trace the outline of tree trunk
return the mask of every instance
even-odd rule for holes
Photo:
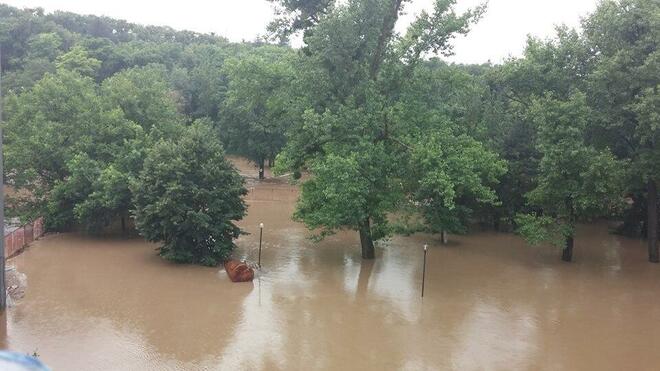
[[[377,47],[374,52],[373,58],[370,69],[370,76],[372,80],[376,81],[385,54],[387,42],[391,39],[399,14],[403,0],[390,0],[388,12],[384,17],[382,27],[379,35]]]
[[[495,214],[495,216],[493,222],[493,227],[496,232],[500,232],[501,230],[501,219],[499,215],[500,214]]]
[[[362,256],[363,259],[375,259],[375,250],[374,245],[371,234],[370,227],[370,223],[368,219],[361,224],[359,231],[361,244]]]
[[[562,254],[562,260],[566,262],[571,262],[572,260],[574,241],[574,236],[570,236],[566,238],[566,244]]]
[[[657,264],[660,260],[658,248],[658,230],[657,187],[656,182],[652,179],[648,181],[648,206],[647,204],[648,214],[647,229],[648,243],[649,261]]]
[[[123,215],[121,218],[121,226],[122,234],[126,235],[126,225],[125,218]]]
[[[261,180],[265,179],[265,172],[264,168],[265,164],[265,159],[262,157],[261,157],[258,162],[259,172],[259,180]]]
[[[271,156],[268,160],[268,164],[269,168],[272,168],[273,167],[275,163],[275,159],[272,157]]]
[[[448,243],[448,239],[447,232],[445,230],[441,230],[441,238],[442,244],[446,244],[445,245]]]

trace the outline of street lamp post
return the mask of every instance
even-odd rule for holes
[[[262,240],[264,224],[262,223],[260,223],[260,231],[259,244],[258,263],[258,267],[261,268],[261,260],[262,244]]]
[[[424,297],[425,279],[426,264],[427,250],[428,246],[426,243],[424,246],[423,266],[423,273],[422,282],[421,295],[422,299]]]

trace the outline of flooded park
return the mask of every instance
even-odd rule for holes
[[[554,248],[531,248],[514,235],[483,231],[464,236],[451,236],[449,245],[442,245],[437,236],[421,235],[395,238],[378,245],[376,260],[362,261],[357,233],[340,233],[316,244],[308,239],[309,233],[303,225],[290,221],[298,189],[286,184],[272,181],[254,185],[248,197],[249,211],[241,225],[249,234],[240,238],[235,256],[255,262],[258,254],[259,223],[265,223],[262,267],[253,283],[231,284],[223,269],[171,264],[157,256],[155,246],[137,238],[94,238],[76,234],[50,234],[32,244],[24,253],[8,261],[28,277],[25,295],[6,312],[6,327],[0,330],[1,347],[31,354],[35,352],[53,369],[93,370],[355,369],[372,370],[473,369],[656,369],[660,356],[647,346],[660,343],[660,269],[646,262],[644,242],[611,235],[605,225],[584,225],[578,231],[574,263],[562,263]],[[429,244],[425,296],[421,298],[423,246]]]
[[[0,214],[5,225],[0,249],[0,338],[0,371],[12,366],[43,370],[660,370],[660,78],[660,0],[503,1],[435,0],[281,0],[174,2],[146,3],[6,0],[0,3]]]

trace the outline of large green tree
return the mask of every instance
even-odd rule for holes
[[[506,171],[506,165],[485,141],[484,128],[489,125],[481,96],[485,94],[485,88],[465,70],[457,66],[445,66],[434,60],[416,67],[407,80],[398,90],[398,101],[395,107],[395,117],[402,127],[407,129],[399,138],[411,148],[403,152],[403,159],[409,172],[404,178],[411,205],[404,210],[422,213],[424,223],[421,230],[442,233],[442,240],[446,242],[446,233],[465,233],[479,208],[497,207],[499,203],[494,188]],[[413,231],[421,226],[409,225],[407,229]]]
[[[35,212],[43,211],[51,191],[57,186],[68,181],[71,174],[71,163],[77,155],[83,154],[97,161],[110,162],[120,153],[125,141],[135,138],[139,133],[139,127],[125,118],[119,110],[105,109],[93,80],[68,70],[60,70],[55,74],[48,74],[31,90],[17,96],[10,96],[7,100],[7,128],[6,132],[7,152],[7,168],[10,174],[9,178],[18,186],[27,188],[30,192]]]
[[[611,214],[623,199],[622,195],[621,178],[623,170],[623,163],[617,161],[609,151],[597,149],[585,142],[585,134],[591,114],[583,94],[575,93],[565,101],[548,96],[535,100],[531,109],[531,114],[538,129],[537,147],[541,157],[535,188],[527,194],[530,204],[538,210],[536,214],[522,214],[518,217],[519,231],[530,243],[550,242],[555,245],[563,246],[562,261],[572,261],[576,223]]]
[[[592,49],[596,67],[588,79],[588,96],[593,107],[596,124],[600,129],[599,136],[610,145],[617,156],[630,161],[631,170],[627,184],[629,193],[645,188],[648,215],[646,221],[648,240],[649,261],[660,262],[658,250],[658,216],[657,185],[660,178],[660,127],[658,119],[658,96],[660,88],[660,52],[657,47],[660,39],[660,3],[655,0],[609,0],[601,3],[595,12],[584,20],[583,25],[585,36]]]
[[[413,99],[402,99],[399,93],[413,77],[427,52],[451,54],[450,41],[454,35],[467,32],[469,25],[481,15],[482,8],[459,15],[453,11],[453,1],[437,0],[431,13],[423,12],[411,25],[405,35],[395,35],[394,28],[406,2],[398,0],[384,1],[351,1],[324,6],[314,12],[316,18],[311,22],[298,23],[305,33],[297,90],[306,94],[295,101],[301,119],[292,127],[286,148],[280,157],[283,162],[280,166],[296,170],[306,168],[312,175],[303,185],[301,196],[295,216],[324,236],[339,229],[350,229],[359,231],[363,258],[374,258],[374,241],[395,231],[389,217],[409,205],[431,204],[442,205],[447,211],[430,210],[434,206],[418,208],[431,224],[439,220],[438,215],[453,213],[454,201],[461,195],[477,196],[481,201],[493,201],[492,193],[482,184],[492,180],[504,167],[497,161],[472,161],[487,151],[474,142],[462,137],[455,122]],[[451,151],[440,145],[454,140],[470,146],[463,154],[476,154],[459,160]],[[303,3],[282,2],[283,8],[302,12]],[[424,158],[429,166],[423,167],[416,163]],[[427,188],[423,190],[418,185],[425,182]],[[469,164],[463,171],[457,167]]]
[[[184,132],[179,139],[161,140],[147,152],[143,170],[131,186],[134,207],[133,213],[138,231],[148,240],[161,243],[160,253],[164,258],[181,263],[192,263],[213,266],[227,258],[235,246],[233,240],[241,234],[235,223],[245,215],[246,207],[242,197],[247,193],[242,178],[224,155],[223,147],[217,134],[207,122],[197,121]]]
[[[585,41],[577,31],[564,27],[557,27],[555,37],[544,40],[529,37],[522,57],[509,59],[502,65],[491,67],[482,76],[489,88],[482,101],[484,106],[485,116],[484,125],[478,137],[495,149],[508,164],[508,172],[502,179],[496,191],[503,205],[492,209],[494,222],[498,225],[500,220],[507,225],[512,222],[517,213],[530,211],[525,195],[535,187],[534,180],[537,174],[541,156],[537,148],[537,129],[530,111],[534,101],[549,94],[558,99],[566,100],[574,90],[584,90],[585,81],[593,67]]]
[[[420,140],[408,162],[414,183],[410,185],[412,200],[421,210],[427,231],[441,233],[444,242],[446,239],[446,233],[464,233],[473,215],[473,211],[477,204],[494,205],[499,204],[493,185],[497,184],[500,178],[506,171],[505,162],[498,158],[497,154],[486,149],[484,145],[468,135],[462,134],[457,135],[437,130]]]

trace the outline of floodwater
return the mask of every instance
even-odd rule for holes
[[[6,328],[0,328],[0,345],[22,353],[35,353],[55,370],[423,370],[427,369],[486,370],[536,369],[561,370],[648,370],[660,368],[660,265],[647,264],[643,242],[610,235],[602,225],[580,227],[573,264],[562,263],[556,249],[528,247],[516,236],[487,232],[451,238],[447,247],[431,236],[398,237],[378,246],[376,261],[361,261],[357,233],[340,233],[317,245],[309,241],[304,226],[290,221],[296,190],[290,186],[269,182],[255,186],[249,198],[249,214],[241,224],[251,235],[240,238],[236,257],[257,260],[258,223],[265,223],[261,271],[253,283],[232,284],[222,269],[169,264],[157,256],[152,245],[136,239],[94,239],[73,234],[49,235],[10,262],[29,277],[25,297],[7,312]],[[421,299],[422,245],[429,242],[425,297]]]

